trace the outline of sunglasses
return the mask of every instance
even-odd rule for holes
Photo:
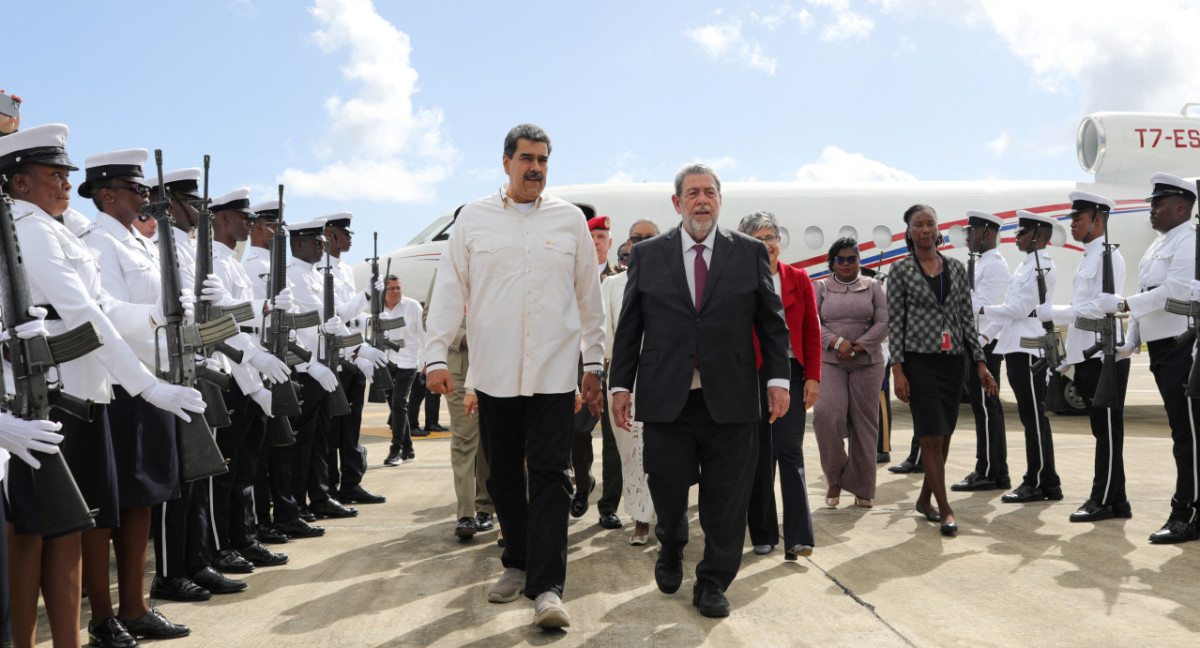
[[[144,185],[133,183],[127,185],[115,183],[111,186],[115,189],[123,189],[141,196],[148,196],[150,192],[150,188]]]
[[[630,235],[629,240],[635,243],[642,242],[654,238],[655,235],[648,234],[644,235]]]
[[[849,265],[858,262],[858,255],[850,255],[848,256],[835,256],[834,259],[837,264]]]

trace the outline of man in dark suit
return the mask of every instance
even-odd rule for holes
[[[788,333],[779,296],[774,292],[765,245],[751,238],[716,226],[721,203],[720,182],[714,170],[699,163],[682,168],[676,176],[673,204],[683,220],[680,226],[632,248],[629,277],[614,343],[611,371],[612,407],[619,426],[629,430],[632,388],[638,380],[637,418],[645,424],[644,466],[659,522],[655,532],[662,546],[654,574],[660,591],[673,594],[682,583],[682,551],[688,540],[687,505],[690,485],[700,483],[699,514],[705,537],[705,555],[697,567],[692,602],[704,616],[727,617],[730,606],[724,594],[739,569],[745,538],[747,503],[757,455],[755,424],[761,417],[754,344],[756,334],[762,350],[764,372],[768,377],[768,403],[770,421],[786,413],[789,405]]]

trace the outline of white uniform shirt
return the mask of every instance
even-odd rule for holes
[[[243,266],[235,259],[234,250],[222,243],[214,240],[212,245],[213,257],[213,274],[219,277],[229,292],[233,304],[249,302],[256,313],[261,314],[263,301],[254,299],[252,283]],[[231,373],[244,394],[251,394],[262,386],[261,376],[249,363],[250,358],[265,351],[261,348],[258,337],[250,333],[243,332],[226,341],[230,346],[243,352],[242,364],[236,364],[219,354],[213,354],[226,360],[225,367]],[[242,326],[254,326],[248,322]]]
[[[514,205],[503,186],[500,191],[464,206],[440,260],[427,321],[428,335],[424,356],[429,369],[444,369],[448,350],[466,310],[469,361],[476,389],[497,398],[573,392],[578,384],[580,352],[587,369],[603,367],[603,316],[594,244],[580,208],[544,193],[526,214]]]
[[[417,368],[421,366],[421,354],[426,336],[422,320],[423,312],[419,301],[407,296],[403,296],[394,308],[389,309],[385,306],[381,314],[381,319],[392,319],[403,317],[406,325],[385,332],[386,339],[393,341],[403,340],[405,344],[404,348],[388,351],[388,359],[399,368],[406,369]]]
[[[339,258],[333,258],[332,265],[335,282],[335,296],[337,307],[337,313],[351,332],[365,333],[367,320],[366,310],[369,305],[369,299],[364,291],[357,291],[355,287],[352,266]],[[324,264],[323,260],[319,265],[323,274]]]
[[[100,269],[92,251],[72,231],[80,231],[78,213],[63,217],[71,229],[30,202],[15,200],[12,211],[24,259],[36,260],[27,273],[31,299],[35,305],[52,305],[62,320],[46,320],[46,327],[51,335],[59,334],[89,321],[94,323],[104,341],[103,346],[89,354],[59,366],[59,373],[66,393],[105,404],[111,400],[110,374],[132,394],[140,394],[157,380],[137,358],[123,338],[123,334],[132,339],[153,337],[150,313],[152,307],[113,300],[104,290],[100,281]]]
[[[976,261],[975,267],[974,290],[972,294],[972,300],[973,312],[976,313],[977,330],[983,333],[991,328],[996,319],[991,315],[978,315],[979,309],[989,304],[999,304],[1004,303],[1010,278],[1010,271],[1007,263],[999,251],[994,248],[980,255]],[[997,324],[1002,327],[1004,323],[1002,321]]]
[[[1190,287],[1194,274],[1195,246],[1195,229],[1190,220],[1181,224],[1164,234],[1160,233],[1147,249],[1139,264],[1138,294],[1130,296],[1126,299],[1132,317],[1129,336],[1130,340],[1153,341],[1181,334],[1188,326],[1188,317],[1169,313],[1164,308],[1168,297],[1186,300],[1190,299]]]
[[[1046,333],[1041,321],[1030,315],[1040,303],[1037,282],[1037,260],[1032,253],[1027,255],[1009,280],[1004,303],[984,306],[985,314],[993,319],[984,335],[998,341],[993,353],[1000,354],[1022,352],[1039,356],[1040,350],[1021,348],[1021,337],[1038,337]],[[1039,255],[1041,267],[1046,271],[1047,294],[1052,296],[1057,278],[1053,262],[1044,249],[1035,253]]]
[[[171,227],[175,246],[177,263],[180,271],[180,287],[184,289],[195,289],[195,274],[197,257],[195,247],[195,240],[187,233],[176,227]]]
[[[1065,361],[1069,364],[1076,364],[1084,362],[1083,352],[1098,342],[1095,332],[1078,329],[1075,325],[1076,318],[1100,319],[1105,315],[1096,303],[1097,296],[1102,292],[1103,280],[1103,247],[1104,239],[1100,237],[1084,245],[1084,251],[1074,278],[1071,304],[1064,306],[1053,306],[1054,324],[1068,324]],[[1112,258],[1114,285],[1118,289],[1123,285],[1126,273],[1126,265],[1118,249],[1114,250]]]
[[[251,282],[254,299],[265,300],[268,295],[268,283],[270,263],[270,251],[265,248],[247,246],[243,251],[242,264]]]
[[[287,273],[289,284],[293,292],[294,312],[301,313],[316,311],[324,322],[323,297],[323,277],[316,265],[308,263],[296,258],[289,258]],[[318,361],[322,356],[317,353],[319,346],[319,327],[310,327],[296,330],[296,341],[305,348],[313,352],[312,361]],[[296,369],[306,371],[307,364],[299,364]]]

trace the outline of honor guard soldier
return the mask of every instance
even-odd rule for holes
[[[1001,403],[998,395],[987,395],[975,372],[968,372],[967,390],[975,420],[977,446],[975,469],[960,481],[950,486],[953,491],[978,491],[1011,488],[1011,482],[1008,471],[1006,433]],[[1002,219],[992,214],[978,211],[967,211],[969,232],[967,243],[970,254],[978,256],[974,266],[972,301],[975,312],[986,305],[1004,303],[1010,276],[1008,265],[997,248],[1003,223]],[[985,339],[981,334],[980,342],[989,372],[998,377],[1004,356],[996,352],[997,340]],[[979,315],[977,319],[977,330],[982,331],[989,329],[993,325],[992,316]]]
[[[988,317],[987,329],[980,332],[986,341],[996,340],[995,353],[1004,355],[1008,380],[1017,401],[1019,414],[1025,433],[1027,468],[1021,485],[1001,498],[1006,503],[1019,503],[1062,499],[1061,482],[1055,468],[1051,429],[1045,410],[1047,372],[1058,368],[1048,367],[1036,372],[1032,368],[1038,353],[1037,349],[1021,348],[1022,337],[1040,337],[1045,331],[1036,316],[1030,316],[1041,302],[1038,283],[1039,267],[1044,275],[1047,295],[1053,294],[1056,276],[1052,258],[1043,250],[1051,238],[1054,222],[1049,216],[1019,210],[1015,245],[1027,254],[1010,279],[1004,301],[979,307],[978,314]]]
[[[1095,331],[1081,329],[1076,321],[1096,321],[1104,317],[1099,298],[1104,291],[1105,255],[1109,217],[1116,205],[1110,199],[1088,192],[1074,191],[1068,195],[1071,202],[1071,236],[1084,245],[1084,251],[1074,276],[1071,303],[1066,306],[1043,304],[1036,309],[1040,320],[1068,325],[1066,344],[1066,363],[1074,366],[1074,383],[1080,395],[1087,400],[1091,430],[1096,442],[1094,475],[1089,499],[1068,518],[1073,522],[1085,522],[1132,517],[1131,508],[1126,495],[1123,456],[1123,408],[1130,366],[1127,353],[1117,360],[1114,369],[1112,390],[1115,400],[1110,407],[1093,403],[1101,377],[1103,363],[1101,353],[1088,358],[1083,354],[1097,343]],[[1113,288],[1124,284],[1127,266],[1114,245],[1110,251],[1111,276],[1110,295]]]
[[[1175,336],[1185,332],[1189,324],[1187,317],[1164,310],[1168,298],[1196,300],[1199,295],[1194,287],[1195,255],[1195,229],[1189,219],[1196,200],[1195,185],[1173,175],[1158,172],[1151,177],[1150,224],[1158,234],[1139,262],[1138,294],[1123,298],[1119,295],[1099,298],[1104,312],[1128,312],[1131,318],[1124,351],[1136,351],[1144,341],[1150,354],[1150,367],[1163,400],[1171,430],[1177,474],[1175,492],[1171,501],[1171,512],[1164,526],[1149,537],[1152,543],[1178,543],[1200,539],[1197,517],[1200,482],[1197,473],[1197,422],[1200,418],[1200,407],[1196,399],[1188,398],[1185,392],[1193,360],[1192,345],[1176,345]]]
[[[255,213],[248,241],[243,251],[241,262],[251,280],[255,300],[267,299],[271,240],[276,228],[281,225],[279,203],[278,199],[274,199],[253,205],[249,208]]]

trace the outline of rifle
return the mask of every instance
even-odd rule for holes
[[[342,362],[340,355],[341,349],[357,345],[364,342],[360,333],[342,336],[327,331],[323,335],[324,357],[319,361],[336,374]],[[322,270],[324,276],[323,295],[323,319],[327,321],[336,315],[334,276],[332,272],[331,257],[327,251],[326,256],[327,264]],[[326,410],[330,416],[340,416],[350,413],[351,409],[347,398],[339,381],[338,385],[327,397]]]
[[[1058,370],[1065,355],[1065,348],[1053,322],[1042,322],[1045,333],[1037,337],[1022,337],[1020,343],[1022,348],[1041,350],[1041,357],[1030,367],[1034,374],[1048,367],[1048,381],[1044,406],[1046,410],[1057,413],[1067,411],[1068,406],[1065,400],[1063,378]],[[1037,285],[1040,304],[1045,304],[1048,297],[1045,276],[1047,271],[1042,268],[1036,242],[1036,232],[1030,242],[1031,252],[1034,256],[1037,269]]]
[[[1175,314],[1184,315],[1189,318],[1189,327],[1183,333],[1175,337],[1176,346],[1192,346],[1200,337],[1200,331],[1196,330],[1200,322],[1200,302],[1191,301],[1168,298],[1165,308],[1166,311]],[[1194,358],[1185,392],[1188,398],[1200,398],[1200,361]],[[1194,271],[1194,278],[1200,280],[1200,233],[1198,233],[1196,246],[1197,256]],[[1196,186],[1200,191],[1200,179]]]
[[[967,224],[964,228],[965,236],[967,241],[968,255],[967,273],[968,277],[969,289],[973,292],[975,289],[975,277],[976,261],[980,255],[977,251],[973,250],[970,245],[970,241],[975,230],[974,226]],[[977,242],[976,248],[979,246]]]
[[[1102,408],[1115,407],[1118,403],[1116,384],[1116,349],[1123,344],[1123,339],[1118,343],[1118,333],[1124,333],[1115,314],[1106,314],[1102,319],[1076,318],[1076,328],[1096,333],[1097,343],[1082,352],[1084,357],[1089,359],[1097,353],[1103,353],[1103,362],[1098,384],[1092,399],[1092,406]],[[1104,211],[1105,231],[1102,258],[1102,292],[1115,295],[1115,282],[1111,252],[1120,246],[1109,243],[1108,224],[1108,212]],[[1096,217],[1100,214],[1098,207]]]
[[[231,316],[200,325],[186,323],[180,297],[181,283],[173,234],[174,220],[169,211],[170,203],[166,196],[162,170],[162,150],[155,149],[155,158],[159,177],[158,200],[143,207],[143,211],[157,220],[160,235],[158,239],[164,324],[158,327],[165,334],[169,366],[165,370],[161,367],[158,329],[155,334],[155,373],[171,384],[195,388],[199,379],[211,382],[211,374],[224,375],[196,364],[196,356],[204,347],[236,335],[239,331]],[[181,480],[193,481],[226,473],[228,469],[205,416],[192,415],[190,422],[177,417],[176,427],[180,456]]]
[[[0,372],[0,395],[4,408],[25,421],[47,419],[52,406],[78,418],[91,421],[93,403],[62,391],[61,380],[48,381],[51,370],[58,376],[57,365],[79,358],[101,346],[102,341],[94,324],[90,321],[60,335],[27,339],[18,339],[15,327],[35,319],[28,314],[32,301],[8,197],[0,190],[0,291],[3,295],[2,308],[9,339],[3,344],[12,368],[14,395],[9,398],[3,384],[3,372]],[[79,489],[61,453],[48,454],[34,451],[42,466],[33,473],[39,529],[46,540],[95,527],[93,515]],[[0,175],[0,188],[6,180]]]
[[[404,318],[385,319],[381,317],[384,306],[384,295],[375,288],[375,280],[379,277],[378,268],[378,236],[376,231],[373,236],[374,240],[374,257],[367,259],[371,264],[371,278],[370,295],[371,311],[369,329],[370,338],[369,342],[372,346],[385,352],[404,348],[405,340],[393,341],[387,338],[386,331],[405,326]],[[393,387],[390,374],[386,365],[375,368],[368,397],[368,402],[377,403],[388,402],[388,393]],[[390,275],[391,258],[389,258],[385,277]]]

